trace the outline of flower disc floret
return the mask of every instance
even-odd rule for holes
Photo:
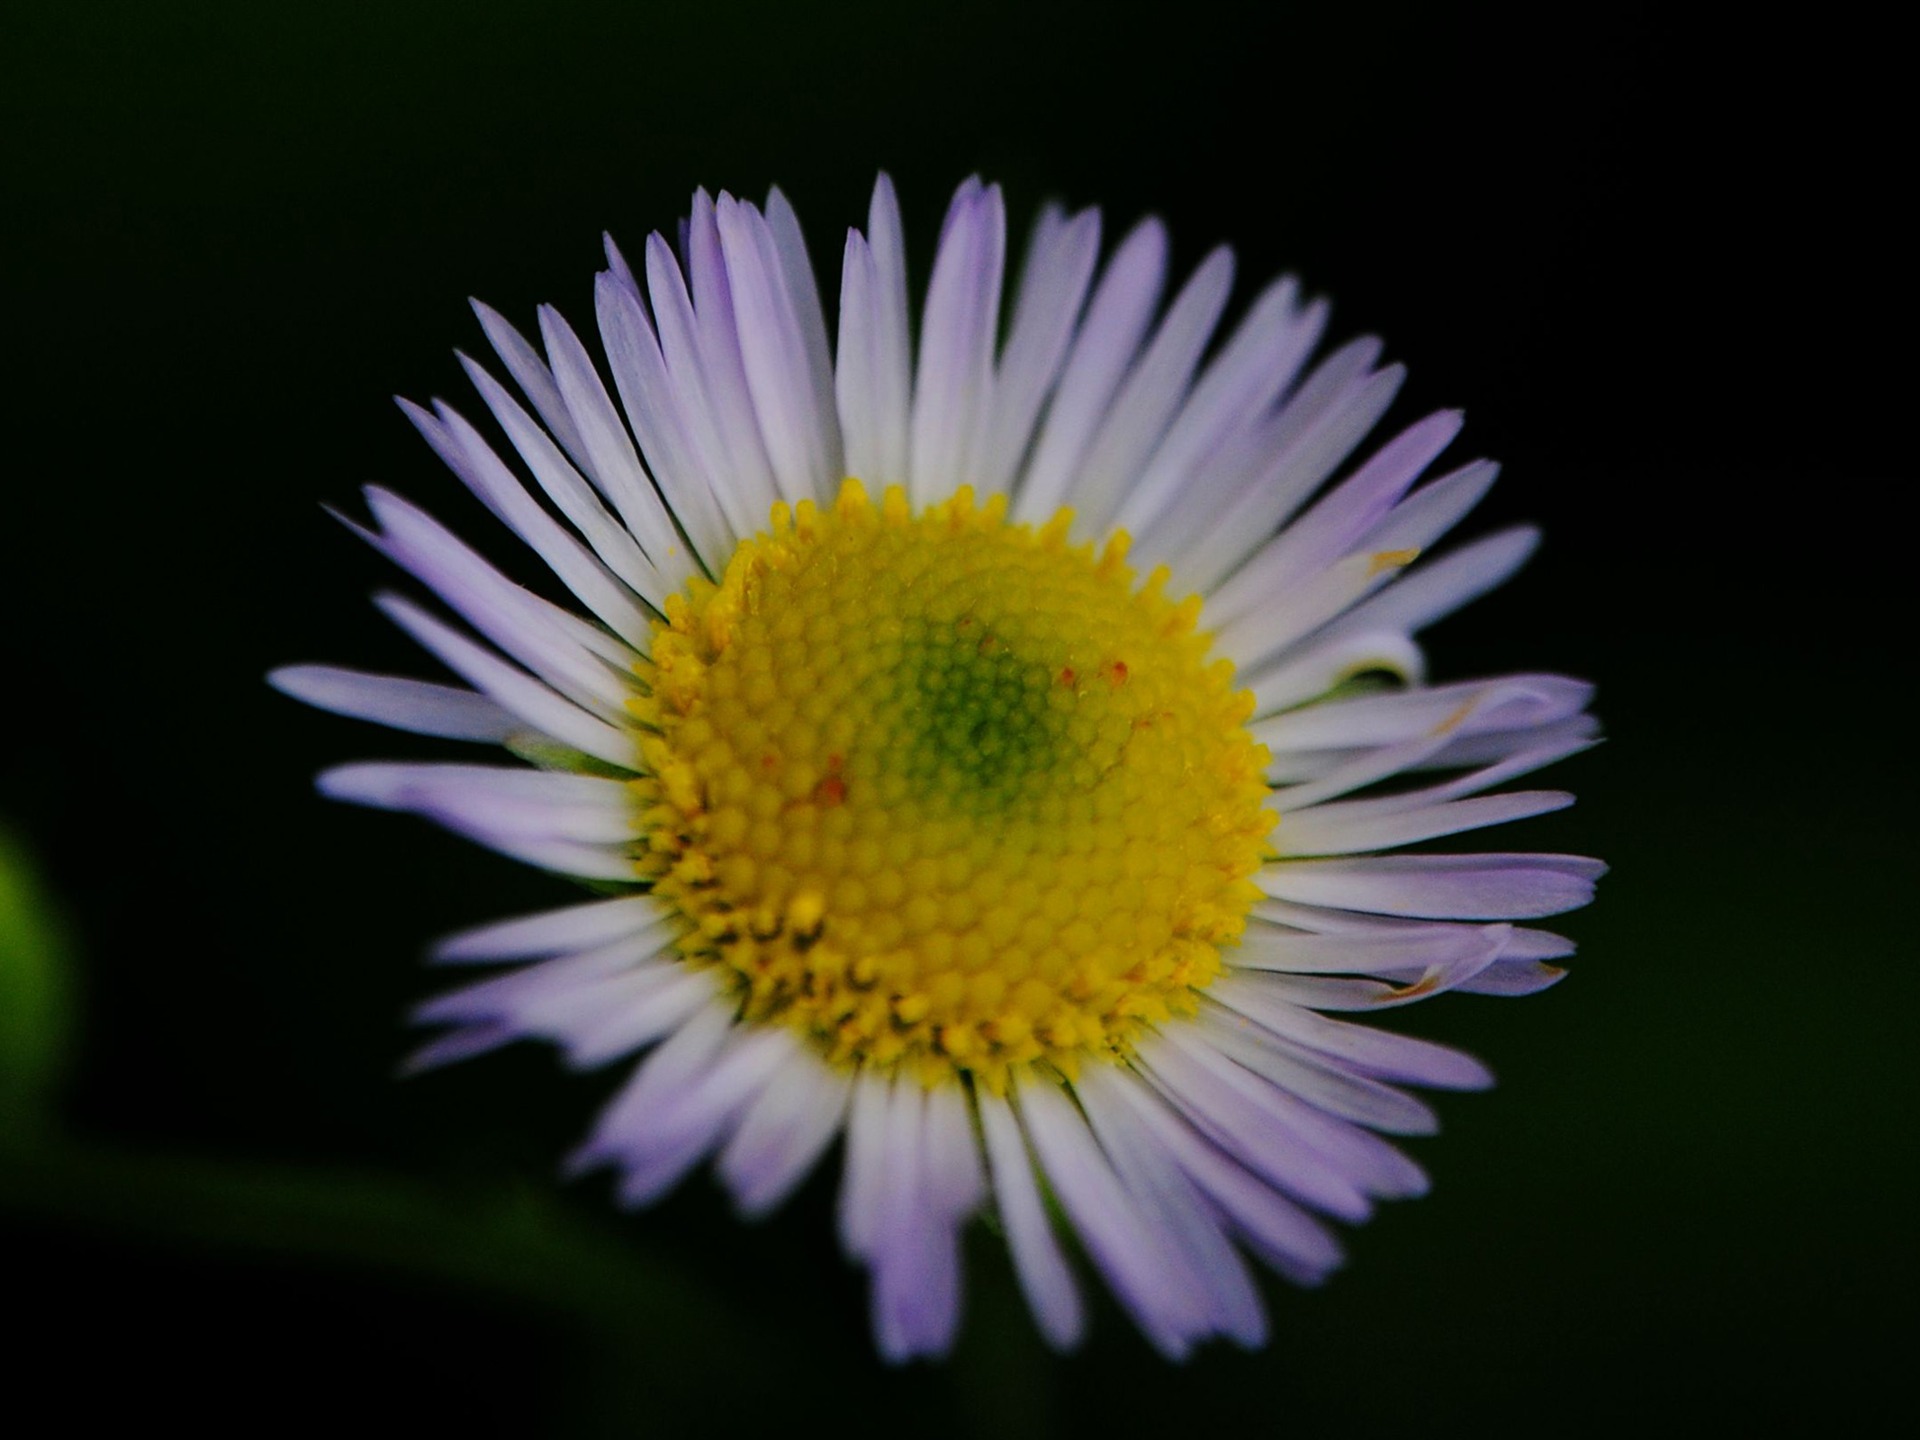
[[[689,923],[681,948],[689,961],[724,968],[738,986],[745,1018],[794,1027],[840,1066],[905,1067],[929,1084],[967,1071],[998,1091],[1013,1067],[1045,1062],[1071,1077],[1085,1058],[1124,1058],[1147,1026],[1190,1013],[1243,929],[1274,817],[1262,773],[1269,757],[1244,728],[1253,704],[1198,627],[1199,600],[1169,601],[1162,570],[1136,585],[1123,533],[1099,547],[1069,545],[1070,511],[1039,527],[1007,523],[1004,496],[977,507],[969,490],[915,514],[897,487],[876,504],[850,479],[831,508],[775,506],[768,531],[741,544],[718,585],[698,579],[669,601],[634,708],[648,774],[632,784],[640,815],[640,873]]]

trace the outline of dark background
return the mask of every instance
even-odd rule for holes
[[[65,913],[77,972],[76,1035],[51,1137],[0,1164],[0,1260],[14,1403],[38,1391],[72,1420],[184,1417],[214,1433],[475,1424],[499,1433],[737,1434],[801,1421],[925,1434],[1372,1433],[1853,1425],[1887,1402],[1911,1345],[1914,941],[1894,915],[1911,894],[1910,621],[1912,430],[1911,99],[1892,38],[1817,6],[1792,29],[1673,20],[1667,7],[1605,6],[1518,25],[1452,6],[488,4],[13,6],[0,24],[6,478],[0,529],[5,691],[0,813]],[[701,185],[794,198],[828,288],[879,165],[900,183],[920,283],[950,188],[972,170],[1005,184],[1017,237],[1043,198],[1104,205],[1110,236],[1148,209],[1167,217],[1183,267],[1223,239],[1240,251],[1242,290],[1287,267],[1336,300],[1334,339],[1377,329],[1413,374],[1392,419],[1464,404],[1467,452],[1499,456],[1506,477],[1469,530],[1537,518],[1548,543],[1516,583],[1431,632],[1439,677],[1547,667],[1596,678],[1611,742],[1561,769],[1583,803],[1496,841],[1610,859],[1572,980],[1526,1002],[1455,997],[1404,1015],[1407,1029],[1472,1047],[1501,1072],[1496,1092],[1443,1100],[1444,1137],[1415,1145],[1436,1190],[1350,1235],[1351,1265],[1318,1294],[1271,1284],[1272,1344],[1163,1366],[1104,1301],[1083,1354],[1056,1360],[1036,1340],[991,1237],[975,1237],[966,1337],[950,1365],[889,1372],[872,1361],[860,1281],[836,1253],[824,1180],[765,1225],[736,1225],[704,1174],[653,1213],[619,1216],[598,1181],[559,1186],[554,1171],[615,1076],[570,1076],[533,1047],[405,1084],[393,1080],[425,939],[473,920],[564,900],[566,888],[406,821],[331,808],[311,795],[313,771],[348,756],[436,751],[282,701],[259,678],[272,664],[311,659],[425,670],[361,597],[395,577],[319,510],[375,479],[426,503],[501,558],[513,553],[385,398],[468,395],[449,349],[485,345],[463,298],[478,293],[524,324],[546,299],[587,325],[603,227],[635,249]]]

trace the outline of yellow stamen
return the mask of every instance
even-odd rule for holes
[[[1272,816],[1262,775],[1268,756],[1242,728],[1252,706],[1198,628],[1199,599],[1166,600],[1164,569],[1137,587],[1122,533],[1099,548],[1069,546],[1066,511],[1039,528],[1008,523],[1004,496],[978,504],[968,489],[915,515],[897,486],[875,505],[852,479],[831,507],[775,505],[767,532],[740,545],[719,585],[695,580],[655,627],[648,689],[631,702],[649,775],[634,784],[642,840],[636,868],[691,923],[681,946],[688,961],[729,971],[748,1019],[793,1026],[837,1065],[900,1066],[929,1085],[963,1072],[998,1090],[1012,1068],[1045,1062],[1070,1075],[1086,1058],[1124,1059],[1149,1024],[1192,1012],[1243,928]]]

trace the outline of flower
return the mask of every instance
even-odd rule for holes
[[[370,487],[367,541],[429,588],[470,632],[395,594],[377,602],[467,688],[313,665],[275,671],[278,688],[318,707],[429,735],[503,745],[531,765],[353,764],[320,777],[327,796],[424,815],[497,851],[617,893],[452,936],[434,958],[513,967],[425,1004],[418,1019],[449,1028],[415,1057],[427,1066],[540,1036],[586,1067],[647,1051],[573,1162],[616,1170],[624,1202],[648,1203],[710,1156],[743,1216],[775,1207],[844,1134],[839,1226],[846,1250],[869,1268],[877,1345],[892,1360],[946,1351],[960,1317],[959,1229],[992,1205],[1040,1330],[1066,1348],[1085,1326],[1060,1229],[1069,1229],[1153,1345],[1177,1358],[1210,1334],[1256,1346],[1267,1323],[1243,1250],[1302,1284],[1320,1281],[1341,1259],[1324,1217],[1351,1222],[1428,1182],[1384,1134],[1428,1133],[1434,1113],[1400,1086],[1477,1089],[1491,1077],[1468,1055],[1345,1019],[1451,990],[1523,995],[1556,981],[1568,941],[1515,923],[1585,904],[1601,865],[1569,855],[1376,853],[1565,806],[1561,791],[1485,792],[1593,742],[1586,683],[1540,674],[1428,686],[1414,632],[1507,578],[1536,543],[1523,527],[1414,563],[1486,493],[1496,467],[1477,460],[1413,488],[1461,426],[1453,411],[1420,419],[1329,483],[1388,407],[1403,376],[1367,337],[1312,363],[1328,308],[1279,280],[1203,365],[1234,278],[1231,253],[1216,249],[1161,312],[1168,239],[1149,218],[1098,267],[1099,214],[1041,213],[1000,343],[1006,224],[1000,190],[969,179],[948,210],[914,347],[901,219],[885,176],[845,250],[835,347],[794,210],[697,193],[677,248],[653,234],[637,274],[610,241],[594,295],[606,370],[556,311],[540,310],[544,356],[491,309],[475,309],[521,400],[471,358],[461,361],[535,489],[452,407],[402,405],[434,450],[585,607],[586,618],[516,585],[405,499]]]

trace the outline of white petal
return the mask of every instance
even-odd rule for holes
[[[940,1160],[929,1115],[929,1093],[904,1077],[894,1082],[884,1134],[881,1216],[870,1259],[872,1316],[877,1343],[884,1357],[896,1363],[919,1355],[934,1357],[946,1354],[956,1334],[959,1315],[958,1217],[942,1205],[936,1173]]]
[[[1126,378],[1081,463],[1066,501],[1080,512],[1080,525],[1087,533],[1101,533],[1110,527],[1132,485],[1136,482],[1188,390],[1194,370],[1221,315],[1232,286],[1234,264],[1231,250],[1220,246],[1203,261],[1175,299],[1154,336]]]
[[[1160,1140],[1118,1092],[1142,1083],[1136,1078],[1107,1065],[1085,1071],[1076,1086],[1098,1138],[1144,1220],[1156,1230],[1163,1252],[1182,1266],[1188,1287],[1209,1328],[1249,1348],[1262,1344],[1266,1335],[1265,1313],[1244,1262],[1223,1233],[1208,1204]]]
[[[991,387],[993,351],[997,336],[1005,251],[1005,210],[998,185],[982,188],[972,180],[956,194],[932,272],[922,328],[912,407],[910,497],[917,506],[934,502],[968,482],[970,452],[983,421]]]
[[[1265,670],[1250,687],[1255,697],[1254,715],[1266,716],[1320,697],[1344,681],[1369,672],[1383,671],[1415,684],[1425,675],[1424,654],[1406,635],[1378,630],[1368,630],[1313,644],[1285,662]]]
[[[1125,1086],[1119,1092],[1153,1130],[1183,1170],[1220,1209],[1243,1239],[1271,1266],[1297,1283],[1316,1284],[1341,1262],[1341,1251],[1326,1228],[1305,1211],[1221,1152],[1146,1086]]]
[[[755,416],[782,496],[791,502],[827,499],[839,475],[837,423],[830,409],[823,413],[816,401],[805,339],[771,231],[758,209],[722,193],[715,211],[738,332],[739,350]]]
[[[701,337],[704,321],[697,320],[682,272],[665,240],[655,232],[646,242],[645,263],[657,334],[689,449],[688,463],[705,476],[735,539],[755,533],[765,524],[778,494],[757,431],[744,432],[730,428],[712,386]]]
[[[544,775],[534,771],[489,770],[485,767],[363,764],[339,767],[321,774],[317,787],[330,798],[421,814],[444,827],[515,858],[562,873],[607,880],[635,879],[627,849],[632,837],[631,818],[623,806],[586,798],[586,792],[543,792],[510,781],[586,780],[590,777]]]
[[[1543,962],[1566,958],[1575,952],[1576,945],[1565,937],[1546,931],[1522,927],[1510,927],[1510,936],[1493,965],[1457,987],[1464,992],[1508,996],[1532,994],[1549,987],[1564,978],[1567,972],[1561,967]]]
[[[1432,1042],[1326,1017],[1226,977],[1209,991],[1209,995],[1243,1015],[1271,1033],[1344,1062],[1381,1079],[1444,1089],[1473,1090],[1488,1088],[1494,1079],[1485,1066],[1472,1056]]]
[[[1360,747],[1395,743],[1441,729],[1457,735],[1549,724],[1579,712],[1590,702],[1594,688],[1586,682],[1549,674],[1528,674],[1393,691],[1302,708],[1253,723],[1255,739],[1275,750]]]
[[[909,332],[908,287],[903,229],[895,193],[889,177],[883,172],[877,178],[869,210],[867,241],[874,266],[871,298],[873,365],[874,478],[882,485],[907,482],[910,468],[911,347]]]
[[[561,909],[482,925],[446,937],[434,945],[430,958],[440,962],[483,962],[520,959],[583,950],[674,924],[674,916],[650,896],[633,896],[609,900],[595,900]]]
[[[622,421],[585,347],[569,324],[550,306],[540,307],[540,325],[557,384],[587,450],[587,474],[614,507],[651,561],[668,591],[677,590],[695,570],[695,560],[641,464]],[[657,607],[660,596],[647,596]]]
[[[825,1064],[805,1047],[797,1047],[745,1114],[716,1165],[732,1193],[742,1218],[756,1218],[769,1212],[785,1199],[815,1165],[842,1126],[851,1089],[849,1076]]]
[[[1298,281],[1289,275],[1270,285],[1258,298],[1235,333],[1198,381],[1114,522],[1148,544],[1156,537],[1156,523],[1183,491],[1195,468],[1224,444],[1227,438],[1252,425],[1292,382],[1323,331],[1328,311],[1324,302],[1302,308],[1298,302]]]
[[[826,473],[829,484],[836,482],[844,471],[842,443],[834,417],[834,394],[832,364],[825,315],[802,228],[788,198],[776,186],[770,191],[764,215],[801,341],[813,397],[812,409],[818,420],[825,450]]]
[[[1355,1223],[1368,1217],[1372,1208],[1359,1182],[1337,1161],[1337,1147],[1316,1145],[1311,1137],[1311,1108],[1227,1060],[1203,1044],[1178,1043],[1165,1030],[1140,1050],[1139,1059],[1147,1077],[1188,1121],[1255,1174],[1309,1206]]]
[[[986,1182],[978,1141],[965,1091],[957,1083],[937,1085],[927,1092],[926,1124],[927,1148],[926,1170],[932,1199],[942,1213],[961,1217],[975,1212],[986,1196]]]
[[[265,677],[274,688],[302,702],[333,713],[371,721],[408,732],[464,740],[502,742],[521,725],[515,717],[491,699],[468,690],[430,682],[321,665],[298,665],[277,668]]]
[[[1340,763],[1317,774],[1314,779],[1275,790],[1273,805],[1285,815],[1295,815],[1334,799],[1431,762],[1434,756],[1449,745],[1457,729],[1471,722],[1480,708],[1498,704],[1502,698],[1497,690],[1486,690],[1463,702],[1439,724],[1395,742],[1349,753]]]
[[[697,1012],[714,1002],[717,987],[710,973],[667,962],[648,985],[629,984],[617,995],[582,997],[576,1011],[548,1033],[566,1049],[568,1063],[577,1070],[595,1067],[636,1051],[677,1030]]]
[[[1589,902],[1594,883],[1606,868],[1600,862],[1575,856],[1514,854],[1432,855],[1422,854],[1331,860],[1290,861],[1266,866],[1255,878],[1262,891],[1278,899],[1388,915],[1442,919],[1523,919],[1558,914]]]
[[[1491,731],[1476,735],[1458,735],[1422,764],[1421,768],[1442,769],[1503,763],[1541,753],[1572,755],[1598,744],[1599,720],[1593,715],[1577,715],[1566,720],[1530,729]]]
[[[638,751],[631,736],[597,719],[401,597],[385,594],[376,597],[376,605],[452,670],[536,730],[599,759],[628,770],[638,770]]]
[[[516,1036],[543,1037],[563,1046],[574,1068],[585,1068],[625,1055],[671,1033],[714,999],[715,985],[709,972],[686,969],[656,943],[621,941],[599,950],[545,962],[435,998],[415,1010],[419,1023],[455,1023],[471,1027],[503,1027]]]
[[[1151,321],[1164,282],[1168,248],[1165,230],[1157,219],[1143,220],[1123,241],[1098,282],[1041,429],[1035,454],[1015,492],[1014,519],[1040,523],[1064,503],[1087,447],[1103,419]]]
[[[1576,949],[1574,942],[1562,936],[1541,930],[1512,926],[1508,943],[1503,947],[1500,959],[1502,963],[1515,960],[1536,960],[1565,958],[1574,954]]]
[[[1005,1229],[1020,1285],[1042,1334],[1057,1350],[1075,1349],[1083,1335],[1085,1318],[1081,1298],[1043,1205],[1028,1150],[1008,1101],[982,1090],[976,1096],[999,1216]]]
[[[1499,960],[1480,974],[1457,986],[1460,992],[1508,997],[1530,995],[1548,988],[1565,978],[1567,972],[1562,968],[1535,961],[1504,962]]]
[[[1223,950],[1222,957],[1232,968],[1296,974],[1399,974],[1479,956],[1489,946],[1480,928],[1467,926],[1417,926],[1371,934],[1326,934],[1287,929],[1260,919],[1256,910],[1238,944]]]
[[[473,427],[451,408],[438,404],[433,415],[402,399],[401,408],[444,461],[493,512],[543,559],[562,581],[607,626],[631,645],[644,647],[650,632],[650,621],[629,590],[586,548],[542,509]],[[647,597],[651,602],[664,600],[664,592]]]
[[[1368,549],[1426,549],[1451,530],[1483,498],[1498,477],[1499,466],[1490,460],[1475,460],[1428,483],[1397,504],[1387,517],[1363,538]]]
[[[1372,1129],[1398,1135],[1428,1135],[1438,1132],[1437,1116],[1425,1103],[1338,1062],[1272,1034],[1244,1017],[1214,1006],[1204,1008],[1198,1021],[1201,1032],[1223,1054],[1283,1090],[1328,1113]]]
[[[885,1130],[891,1092],[891,1080],[864,1068],[854,1078],[848,1123],[845,1166],[839,1199],[838,1222],[843,1249],[851,1256],[865,1259],[870,1253],[880,1226],[885,1177]]]
[[[676,1092],[656,1094],[645,1122],[636,1120],[623,1134],[621,1200],[626,1205],[645,1205],[663,1195],[727,1138],[741,1113],[750,1106],[800,1043],[791,1031],[780,1027],[734,1025],[723,1047],[699,1078]]]
[[[635,591],[660,590],[664,582],[626,529],[612,516],[559,448],[500,384],[466,355],[458,354],[461,365],[538,483],[608,567]]]
[[[1209,601],[1209,622],[1221,626],[1296,590],[1352,551],[1458,433],[1464,421],[1459,411],[1440,411],[1409,427],[1380,448],[1354,474],[1331,491],[1238,570]],[[1390,547],[1370,543],[1369,550],[1376,552]]]
[[[1255,676],[1280,662],[1295,644],[1355,605],[1360,598],[1388,583],[1412,557],[1406,552],[1376,552],[1351,555],[1324,569],[1308,581],[1260,602],[1243,615],[1222,625],[1216,637],[1219,648],[1241,668]]]
[[[1277,836],[1277,852],[1283,856],[1330,856],[1376,851],[1547,813],[1570,806],[1575,798],[1565,791],[1531,791],[1459,800],[1407,810],[1347,814],[1356,805],[1372,805],[1365,801],[1346,806],[1328,804],[1292,817]]]
[[[1359,632],[1385,630],[1413,634],[1504,582],[1528,559],[1539,542],[1538,530],[1524,526],[1503,531],[1419,566],[1342,617],[1324,638],[1332,639]]]
[[[629,1081],[604,1108],[587,1141],[568,1159],[568,1173],[577,1174],[608,1164],[623,1164],[629,1154],[644,1146],[658,1114],[668,1111],[699,1086],[710,1073],[735,1029],[734,1006],[717,998],[698,1011],[638,1065]]]
[[[641,973],[650,978],[682,968],[663,958],[671,944],[669,936],[643,934],[617,937],[601,944],[533,964],[519,966],[441,994],[415,1006],[411,1017],[416,1023],[429,1024],[509,1021],[524,1028],[529,1012],[596,988],[611,980],[620,981]]]
[[[1084,211],[1067,221],[1054,206],[1043,209],[1029,246],[1006,343],[999,361],[985,433],[978,458],[969,468],[982,495],[1011,489],[1033,436],[1036,419],[1058,378],[1098,257],[1101,218],[1096,210]]]
[[[339,766],[322,774],[321,789],[331,797],[392,810],[445,810],[491,815],[499,824],[591,842],[616,842],[630,839],[634,832],[630,798],[623,783],[595,777],[522,768],[443,763],[369,762]]]
[[[500,1024],[482,1024],[449,1031],[412,1051],[397,1069],[400,1076],[409,1077],[490,1052],[523,1037],[511,1026]]]
[[[1018,1091],[1020,1112],[1050,1184],[1087,1251],[1150,1342],[1169,1358],[1182,1358],[1206,1328],[1177,1264],[1163,1253],[1156,1238],[1139,1215],[1085,1123],[1059,1088],[1042,1081],[1022,1085]]]
[[[756,531],[767,522],[766,508],[781,491],[750,390],[735,301],[712,200],[701,190],[695,194],[685,237],[699,350],[699,372],[704,380],[715,433],[730,455],[730,474],[766,500],[751,524]],[[670,366],[676,365],[671,347],[667,354]],[[663,320],[662,341],[669,337]]]
[[[1299,1172],[1307,1151],[1323,1160],[1334,1174],[1366,1196],[1400,1199],[1425,1192],[1428,1183],[1421,1169],[1397,1149],[1370,1132],[1327,1113],[1247,1071],[1209,1045],[1196,1025],[1169,1025],[1161,1033],[1154,1063],[1164,1071],[1170,1068],[1169,1055],[1179,1054],[1187,1065],[1253,1106],[1254,1112],[1264,1117],[1269,1133],[1261,1138],[1263,1147],[1272,1145],[1275,1131],[1284,1139],[1284,1171]],[[1272,1175],[1276,1182],[1284,1184],[1283,1175]]]
[[[850,229],[843,257],[837,357],[835,376],[836,402],[844,439],[848,473],[883,488],[890,481],[881,469],[881,424],[874,291],[877,281],[870,247],[858,231]]]
[[[477,300],[471,300],[471,304],[489,340],[513,379],[530,401],[544,424],[565,451],[579,464],[586,465],[586,448],[569,414],[551,372],[537,350],[512,326],[492,308]]]
[[[1322,362],[1272,419],[1252,432],[1250,454],[1232,491],[1209,495],[1205,511],[1208,522],[1191,540],[1183,540],[1173,566],[1196,590],[1211,592],[1273,533],[1349,455],[1389,407],[1405,376],[1402,366],[1369,371],[1380,351],[1379,341],[1366,336],[1347,345]]]
[[[706,570],[718,571],[739,537],[723,514],[713,485],[723,477],[711,465],[702,463],[661,348],[634,286],[605,273],[595,281],[596,315],[611,374],[637,440],[675,521],[685,530]]]
[[[508,579],[428,515],[396,496],[370,485],[364,495],[381,529],[367,537],[383,554],[429,586],[458,614],[499,648],[577,704],[604,719],[616,721],[624,717],[631,684],[574,640],[566,613]],[[625,651],[629,665],[638,656]]]

